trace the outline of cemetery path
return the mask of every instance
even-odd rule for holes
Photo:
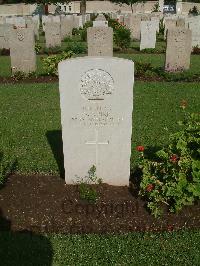
[[[166,211],[161,219],[156,219],[148,213],[145,207],[145,202],[139,198],[127,187],[118,187],[105,184],[98,185],[94,185],[99,195],[99,198],[96,204],[92,204],[80,199],[78,185],[66,185],[62,178],[54,176],[47,176],[35,175],[31,176],[11,175],[6,184],[0,191],[0,230],[4,230],[5,226],[1,221],[8,221],[12,231],[30,231],[38,233],[50,232],[61,233],[121,233],[135,231],[166,231],[177,230],[185,228],[200,228],[200,223],[199,214],[200,202],[193,206],[185,207],[181,213],[177,214],[170,214]]]

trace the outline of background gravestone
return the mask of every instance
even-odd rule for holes
[[[26,28],[18,29],[14,29],[14,28],[10,30],[9,38],[10,48],[11,63],[12,73],[20,71],[27,73],[32,72],[36,70],[36,62],[35,43],[34,34],[33,30]]]
[[[141,26],[141,18],[140,16],[132,15],[130,17],[130,26],[129,26],[131,33],[131,38],[134,39],[140,40]]]
[[[55,22],[51,22],[47,21],[45,24],[45,34],[46,46],[47,48],[52,47],[60,47],[61,45],[61,34],[60,23]]]
[[[192,47],[199,46],[200,48],[200,15],[198,16],[191,17],[187,19],[187,24],[188,28],[192,31]]]
[[[0,25],[0,49],[6,48],[4,49],[9,49],[9,33],[12,27],[12,26],[8,24],[3,24],[5,25]]]
[[[62,41],[65,37],[69,36],[70,37],[72,36],[73,22],[73,16],[61,16],[61,37]]]
[[[76,176],[81,177],[86,176],[89,169],[94,165],[96,166],[96,173],[99,178],[102,178],[103,182],[113,185],[129,185],[130,169],[131,141],[132,125],[133,93],[134,66],[132,61],[117,58],[89,57],[75,59],[67,60],[59,63],[59,82],[62,130],[64,157],[65,175],[66,183],[71,184],[76,181]]]
[[[113,56],[113,29],[109,27],[89,27],[87,30],[87,34],[88,52],[88,56]]]
[[[140,50],[141,50],[149,48],[155,48],[156,40],[156,25],[154,21],[141,21],[141,33]]]
[[[95,20],[94,22],[93,20],[93,27],[108,27],[108,20],[107,22],[104,16],[105,15],[98,15],[98,16]]]
[[[174,72],[177,71],[181,71],[189,69],[190,65],[191,45],[192,41],[192,37],[191,32],[189,29],[185,29],[177,27],[177,28],[172,30],[168,30],[167,35],[167,46],[166,53],[165,70]]]

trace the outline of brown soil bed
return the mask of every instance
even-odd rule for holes
[[[185,228],[200,228],[200,221],[199,217],[200,203],[183,209],[181,213],[177,214],[171,214],[166,211],[164,215],[161,219],[156,219],[148,213],[145,207],[145,202],[133,195],[128,187],[118,187],[105,184],[99,185],[97,188],[100,198],[96,204],[90,204],[80,199],[77,185],[66,185],[63,179],[59,177],[33,175],[35,176],[26,176],[12,175],[8,180],[6,184],[0,191],[0,230],[25,231],[30,231],[38,233],[50,232],[61,233],[117,233],[139,231],[166,231],[177,230]]]

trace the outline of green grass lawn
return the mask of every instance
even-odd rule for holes
[[[40,236],[18,233],[0,233],[0,253],[1,265],[7,266],[10,265],[20,266],[33,265],[49,265],[58,266],[62,265],[79,266],[83,265],[87,266],[102,265],[134,265],[136,266],[141,265],[152,266],[159,265],[182,266],[199,265],[200,257],[200,232],[196,231],[183,231],[175,233],[164,233],[160,234],[142,233],[137,233],[121,235],[71,235],[44,235]]]
[[[50,173],[58,173],[58,167],[51,148],[53,142],[55,150],[59,150],[60,143],[58,137],[58,131],[61,130],[58,83],[51,84],[27,84],[5,85],[0,85],[0,97],[1,101],[0,110],[0,148],[6,155],[18,160],[18,171],[25,173],[31,172]],[[131,164],[133,168],[137,154],[134,148],[138,145],[151,146],[159,146],[168,143],[168,136],[178,128],[177,122],[181,117],[182,114],[179,105],[182,99],[187,100],[191,111],[199,111],[200,107],[200,84],[196,83],[170,83],[154,82],[150,83],[140,82],[136,82],[134,88],[133,134],[132,139],[132,151]]]

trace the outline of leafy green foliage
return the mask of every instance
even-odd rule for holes
[[[41,46],[38,42],[37,44],[36,42],[35,47],[36,54],[39,54],[40,52],[42,47]]]
[[[54,55],[43,58],[43,65],[45,70],[48,76],[49,75],[58,75],[58,63],[64,60],[71,58],[73,56],[73,52],[71,51],[67,51],[69,52],[62,52],[62,53],[58,55]]]
[[[75,54],[86,54],[87,52],[87,47],[86,43],[82,42],[69,42],[67,45],[66,49],[65,47],[65,52],[67,52],[71,51]]]
[[[82,26],[84,27],[79,29],[79,33],[81,37],[82,42],[83,41],[87,41],[87,29],[88,27],[92,27],[93,26],[93,22],[92,21],[88,21]]]
[[[177,132],[171,135],[169,139],[170,143],[168,146],[156,152],[154,160],[146,158],[145,157],[143,152],[141,152],[139,166],[142,170],[142,180],[140,186],[140,195],[145,196],[148,200],[148,206],[155,217],[159,216],[162,212],[163,205],[167,205],[171,212],[176,212],[181,210],[186,205],[190,205],[194,204],[195,200],[200,199],[200,113],[187,113],[185,110],[187,103],[182,100],[181,107],[183,108],[185,116],[183,121],[179,121],[179,126],[182,128]]]
[[[131,39],[131,35],[130,30],[123,25],[118,22],[117,20],[113,19],[109,19],[108,22],[109,26],[113,28],[113,34],[114,32],[113,39],[114,37],[114,42],[119,48],[123,50],[124,49],[128,49],[126,48],[130,47]]]
[[[81,178],[77,177],[77,181],[79,188],[80,198],[86,200],[91,203],[95,203],[97,201],[98,195],[94,187],[90,186],[93,184],[99,184],[103,181],[101,179],[97,177],[96,172],[96,168],[94,165],[89,169],[88,174],[88,176],[86,176],[83,178]]]

